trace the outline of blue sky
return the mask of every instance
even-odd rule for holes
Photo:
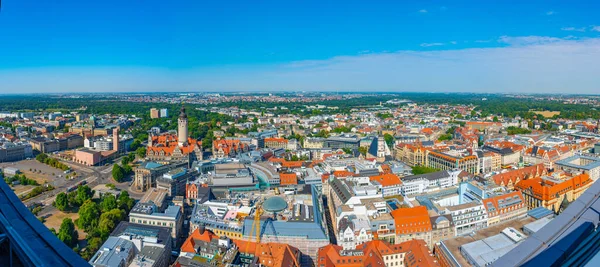
[[[600,21],[598,1],[277,1],[146,1],[4,0],[0,16],[0,93],[25,92],[169,91],[310,90],[377,91],[561,92],[580,93],[600,93]]]

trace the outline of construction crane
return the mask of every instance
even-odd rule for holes
[[[259,244],[261,236],[260,217],[261,216],[263,212],[262,207],[262,203],[258,202],[254,205],[256,206],[256,210],[255,212],[251,230],[250,231],[248,238],[248,242],[246,244],[246,250],[244,251],[248,252],[250,243],[252,238],[253,234],[256,234],[256,243]]]

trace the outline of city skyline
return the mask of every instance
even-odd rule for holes
[[[105,1],[101,3],[79,3],[72,1],[57,3],[35,3],[31,1],[4,3],[0,19],[0,24],[14,26],[0,28],[0,59],[0,78],[3,82],[2,93],[88,92],[140,92],[269,91],[420,92],[595,93],[599,91],[600,74],[594,63],[600,60],[600,23],[594,16],[594,2],[563,3],[556,1],[536,1],[511,5],[496,5],[466,1],[458,3],[435,1],[396,4],[388,1],[379,5],[366,5],[356,1],[340,3],[279,3],[275,2],[215,4],[184,1],[169,5],[150,2],[143,6]]]

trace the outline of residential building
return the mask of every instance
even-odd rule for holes
[[[432,245],[431,240],[432,227],[429,215],[426,206],[418,206],[411,208],[398,208],[390,213],[394,219],[396,232],[395,244],[397,244],[414,239],[419,239],[424,240],[431,249]]]
[[[343,249],[354,249],[356,246],[372,240],[373,236],[369,222],[367,218],[365,217],[360,218],[356,216],[352,216],[350,217],[346,216],[339,220],[337,230],[338,230],[337,239],[337,244],[343,247]]]
[[[150,117],[151,119],[155,119],[160,118],[160,114],[158,109],[154,108],[151,108],[150,111]]]
[[[512,192],[487,198],[483,200],[483,204],[487,211],[488,217],[488,226],[490,226],[512,220],[522,218],[526,216],[528,208],[523,196],[520,191],[515,191],[517,192]]]
[[[235,139],[219,139],[213,141],[213,157],[218,158],[216,159],[222,158],[235,157],[240,154],[249,151],[249,147],[247,144],[243,143],[239,140]]]
[[[406,176],[401,178],[402,184],[402,194],[406,196],[420,194],[458,185],[460,179],[459,177],[463,171],[458,169],[451,170],[447,170],[424,174]]]
[[[450,239],[456,236],[454,224],[452,220],[452,216],[448,215],[439,215],[430,217],[432,227],[431,238],[431,244],[434,246],[444,240]]]
[[[600,157],[596,155],[589,154],[585,155],[577,155],[555,162],[555,170],[562,170],[573,174],[580,173],[584,173],[588,174],[590,178],[594,181],[598,180],[600,177]]]
[[[240,258],[242,258],[242,263],[251,266],[280,267],[299,267],[305,265],[301,265],[301,254],[300,250],[290,244],[270,242],[264,243],[263,242],[259,243],[239,240],[233,240],[240,254]]]
[[[575,200],[588,188],[595,182],[590,178],[588,174],[584,173],[568,178],[563,178],[555,176],[546,176],[528,179],[518,182],[514,189],[521,191],[522,194],[529,209],[540,207],[543,207],[553,211],[558,214],[564,210],[569,204]]]
[[[279,173],[279,177],[280,179],[279,184],[283,186],[288,185],[297,185],[298,183],[298,177],[297,177],[296,173]]]
[[[284,138],[271,137],[269,138],[265,138],[264,141],[264,147],[267,148],[280,148],[287,149],[288,145],[288,140]]]
[[[156,187],[157,181],[165,174],[175,169],[182,168],[187,166],[187,162],[174,162],[167,164],[162,164],[152,161],[147,161],[140,164],[139,166],[134,168],[134,178],[132,186],[135,189],[139,191],[146,191],[152,187]],[[162,181],[165,182],[173,182],[171,178],[171,181]],[[176,183],[179,179],[175,179]],[[188,177],[185,174],[184,177]],[[190,175],[192,175],[190,171]]]
[[[159,226],[167,227],[171,229],[171,236],[173,240],[174,247],[177,244],[180,237],[182,224],[183,224],[183,216],[180,206],[168,206],[164,212],[159,212],[157,205],[150,203],[146,203],[138,202],[132,209],[129,214],[129,222],[146,225]]]
[[[477,151],[476,155],[479,159],[479,172],[482,173],[487,173],[500,170],[502,165],[502,158],[500,154],[493,152],[489,152]]]
[[[343,135],[333,136],[329,137],[325,139],[323,147],[336,150],[337,149],[342,149],[347,148],[353,150],[358,149],[359,147],[360,139],[357,135],[347,134],[341,134]]]
[[[321,149],[323,148],[325,139],[324,138],[320,138],[306,137],[304,140],[303,144],[303,148],[308,149]]]
[[[0,139],[0,162],[16,161],[25,159],[33,156],[31,144],[24,142],[12,142],[5,139]]]
[[[515,170],[511,170],[493,176],[492,179],[497,185],[503,186],[510,190],[512,190],[516,184],[523,180],[540,177],[547,174],[547,170],[543,164],[539,164],[531,166]]]
[[[424,266],[440,266],[423,240],[412,240],[396,244],[391,244],[385,241],[379,240],[374,240],[357,246],[353,249],[345,249],[341,246],[330,244],[319,249],[318,257],[319,259],[317,266],[328,267],[356,267],[363,266],[380,267],[397,266],[401,267]]]
[[[193,170],[187,169],[183,167],[178,167],[180,168],[175,168],[168,171],[161,176],[156,177],[156,187],[160,189],[164,189],[168,191],[168,196],[172,197],[177,196],[185,196],[185,188],[188,180],[195,177],[194,176],[198,173]]]
[[[134,244],[136,253],[134,257],[131,261],[130,267],[165,267],[169,266],[171,255],[173,249],[172,244],[172,240],[169,228],[163,227],[134,224],[127,222],[120,222],[111,234],[111,237],[115,237],[132,242]],[[117,266],[115,265],[106,265],[109,266]],[[101,253],[100,250],[96,253]],[[119,252],[117,247],[117,253]]]
[[[472,155],[461,157],[453,156],[445,153],[432,151],[427,154],[427,166],[433,168],[444,170],[460,169],[472,174],[476,174],[479,173],[479,161],[477,157]]]
[[[92,266],[97,267],[104,267],[113,266],[122,267],[129,266],[135,256],[139,251],[132,241],[124,239],[117,237],[110,236],[102,245],[96,253],[90,260],[89,262]]]
[[[439,213],[447,214],[451,215],[455,230],[456,235],[466,235],[484,228],[488,226],[487,219],[487,212],[482,203],[474,202],[470,202],[468,203],[445,207],[445,210]]]
[[[198,256],[208,260],[212,260],[216,256],[223,253],[231,247],[231,241],[226,237],[222,239],[210,231],[201,226],[193,231],[181,246],[181,256],[192,258]]]
[[[383,175],[371,176],[370,179],[371,183],[379,188],[380,188],[383,197],[393,196],[400,195],[402,190],[403,184],[399,177],[393,173],[382,174]]]

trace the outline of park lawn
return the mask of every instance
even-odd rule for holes
[[[70,218],[74,221],[79,217],[78,213],[72,212],[74,213],[67,213],[60,211],[56,210],[50,217],[46,218],[46,219],[44,223],[48,228],[53,228],[58,232],[59,229],[62,222],[64,218]],[[85,238],[87,234],[83,231],[79,229],[78,228],[76,224],[75,227],[77,229],[78,233],[78,238],[80,241],[85,239]]]

